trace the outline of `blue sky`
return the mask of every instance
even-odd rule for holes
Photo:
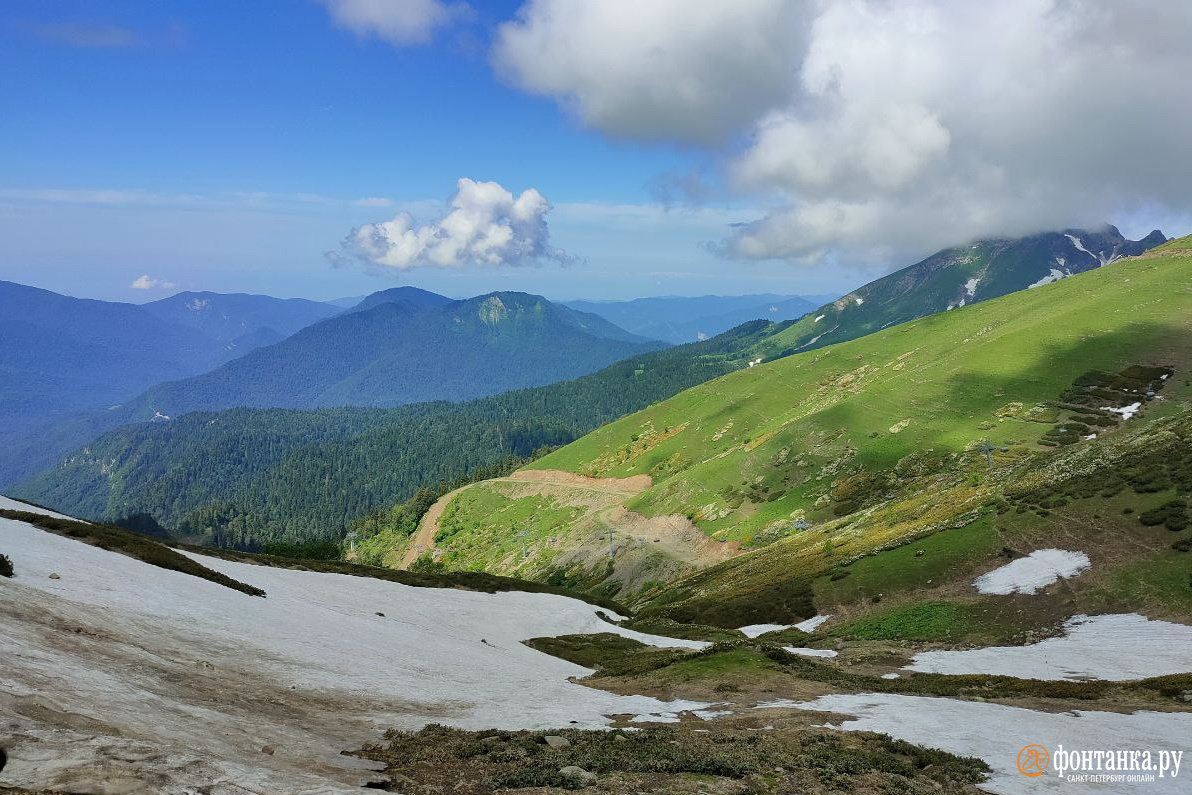
[[[777,73],[771,95],[737,101],[738,87],[769,84],[734,39],[795,22],[767,20],[751,0],[730,21],[708,20],[733,48],[722,69],[697,71],[722,56],[701,32],[644,18],[633,34],[596,39],[604,19],[577,19],[570,31],[550,0],[445,5],[434,0],[388,0],[429,9],[448,19],[418,42],[396,41],[344,23],[337,5],[372,7],[387,0],[273,0],[266,2],[127,0],[7,0],[0,13],[0,277],[79,295],[145,301],[178,289],[208,289],[331,298],[407,283],[458,295],[518,288],[560,298],[752,292],[819,293],[842,290],[974,233],[1032,231],[1053,223],[1118,220],[1128,233],[1145,233],[1154,220],[1187,218],[1161,185],[1150,191],[1126,184],[1100,204],[1068,206],[1046,218],[973,210],[963,218],[997,219],[964,226],[941,204],[919,207],[922,226],[873,220],[882,208],[899,206],[886,166],[905,154],[895,178],[944,149],[953,157],[965,128],[963,117],[949,128],[946,104],[930,115],[946,127],[943,137],[932,128],[875,167],[875,196],[814,196],[806,165],[773,158],[767,133],[794,89],[783,81],[814,66],[814,47]],[[533,188],[554,207],[544,215],[551,250],[562,249],[566,258],[539,257],[542,229],[524,231],[534,256],[471,263],[471,248],[445,266],[419,256],[394,268],[351,248],[334,268],[326,256],[354,229],[409,211],[414,232],[441,218],[460,178],[497,182],[515,198]],[[677,175],[699,174],[701,195],[663,206],[658,186]],[[673,98],[689,83],[697,87],[692,105]],[[856,181],[848,166],[839,166],[832,184]],[[503,22],[527,36],[497,41]],[[144,274],[159,287],[135,291],[129,285]],[[716,92],[728,69],[741,69],[726,91]],[[755,178],[760,164],[782,161],[782,168]],[[800,51],[779,36],[774,52]],[[645,57],[648,69],[620,70]],[[688,16],[725,12],[697,6]],[[720,120],[705,131],[690,120]],[[865,64],[836,64],[862,75]],[[802,41],[794,27],[781,35]],[[806,143],[807,129],[790,133]]]

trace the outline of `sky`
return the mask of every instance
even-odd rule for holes
[[[1114,222],[1131,238],[1157,227],[1172,235],[1192,232],[1192,80],[1192,5],[1161,0],[1005,0],[996,4],[947,0],[648,0],[457,2],[434,0],[5,0],[0,18],[0,277],[80,296],[145,302],[182,290],[236,291],[330,299],[408,283],[457,297],[510,288],[561,298],[627,298],[647,295],[841,292],[941,248],[987,237]]]

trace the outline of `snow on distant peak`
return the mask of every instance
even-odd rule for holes
[[[210,305],[210,301],[206,299],[195,298],[185,305],[187,309],[197,312],[206,310]]]
[[[1085,247],[1080,239],[1071,234],[1065,233],[1065,235],[1077,250],[1097,259],[1096,255],[1094,254]]]
[[[860,297],[854,296],[854,300],[857,306],[859,306],[863,304],[864,303],[864,299]]]

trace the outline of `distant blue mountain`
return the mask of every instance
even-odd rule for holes
[[[760,319],[778,321],[799,318],[824,302],[817,296],[815,300],[798,296],[767,294],[737,296],[711,296],[688,297],[674,296],[652,297],[623,301],[600,301],[580,300],[565,302],[571,308],[596,314],[635,334],[676,344],[683,344],[715,336],[748,321]]]
[[[582,376],[629,356],[666,347],[661,343],[631,334],[600,317],[555,304],[539,296],[506,291],[456,302],[415,288],[398,288],[370,296],[354,309],[311,325],[279,343],[257,350],[202,375],[158,385],[119,408],[122,422],[144,421],[157,416],[175,417],[193,411],[248,407],[305,408],[340,406],[394,406],[413,402],[443,400],[459,401]]]
[[[340,312],[340,308],[330,304],[302,299],[282,299],[261,295],[239,294],[224,294],[208,292],[182,292],[168,298],[142,305],[143,309],[161,320],[194,329],[215,340],[226,343],[239,340],[238,355],[246,353],[251,339],[279,341],[303,328]],[[264,330],[272,330],[273,334],[264,334]]]

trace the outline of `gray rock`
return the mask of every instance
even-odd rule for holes
[[[596,782],[598,776],[594,773],[577,766],[566,766],[559,770],[559,774],[583,786],[588,786]]]
[[[51,573],[48,578],[53,580],[57,580],[60,579],[60,575],[56,573]]]
[[[546,735],[543,739],[548,746],[552,748],[563,748],[567,747],[572,743],[564,737],[552,735]]]

